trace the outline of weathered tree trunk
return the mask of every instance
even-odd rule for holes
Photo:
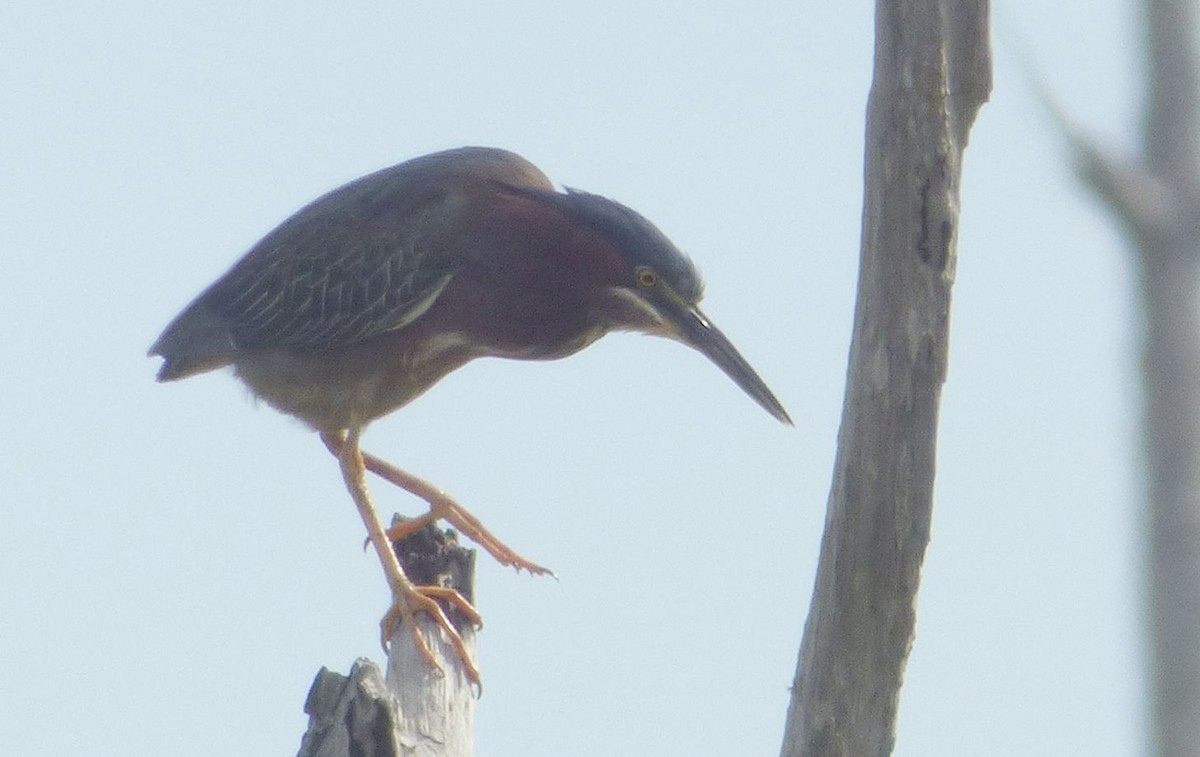
[[[955,264],[961,160],[969,129],[991,86],[987,0],[878,0],[876,8],[876,60],[867,120],[864,219],[857,302],[841,431],[814,594],[799,656],[782,751],[784,757],[836,755],[870,756],[890,754],[894,741],[895,715],[903,669],[912,640],[919,572],[929,534],[938,406],[946,368],[950,296]]]
[[[397,627],[389,643],[387,680],[370,660],[358,659],[347,677],[322,668],[314,681],[304,708],[310,719],[298,757],[469,757],[473,752],[473,723],[475,696],[459,656],[434,622],[426,616],[418,615],[418,625],[443,670],[433,670],[418,650],[408,627]],[[457,590],[470,601],[472,597],[475,553],[460,546],[446,533],[429,526],[395,545],[404,572],[418,585],[443,585]],[[471,651],[474,647],[474,629],[451,608],[444,608]]]

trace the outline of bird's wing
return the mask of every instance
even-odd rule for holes
[[[299,215],[271,234],[245,259],[207,292],[207,306],[219,312],[227,327],[232,345],[238,350],[271,347],[321,348],[346,344],[407,325],[427,309],[450,280],[454,269],[437,255],[423,235],[427,228],[423,220],[431,205],[415,208],[383,204],[377,207],[348,206],[309,220]]]
[[[292,216],[263,239],[227,273],[192,302],[165,331],[150,351],[168,358],[162,370],[162,378],[180,377],[225,361],[240,351],[274,347],[323,348],[352,343],[409,324],[430,306],[453,276],[453,266],[440,250],[435,238],[446,215],[447,197],[436,192],[415,192],[409,181],[391,181],[386,170],[334,190]]]

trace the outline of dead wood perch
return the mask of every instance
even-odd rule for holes
[[[312,686],[304,708],[310,719],[298,757],[470,757],[473,751],[473,718],[476,699],[460,658],[432,620],[419,614],[420,629],[444,672],[431,669],[407,628],[396,628],[389,643],[388,668],[386,679],[375,664],[365,658],[355,661],[348,677],[322,668]],[[472,601],[475,552],[459,546],[451,531],[441,531],[429,525],[393,546],[407,575],[420,585],[442,585],[455,589]],[[473,651],[476,631],[453,608],[445,607],[451,621]]]

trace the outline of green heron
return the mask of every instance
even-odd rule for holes
[[[357,179],[315,200],[278,226],[178,315],[149,350],[165,359],[156,378],[168,381],[227,366],[263,401],[313,427],[336,458],[392,588],[393,604],[383,623],[386,640],[396,622],[407,622],[426,660],[439,668],[412,620],[415,612],[429,612],[462,656],[468,678],[477,683],[479,673],[435,598],[453,602],[477,623],[478,615],[461,596],[440,587],[414,586],[405,575],[389,543],[432,521],[445,520],[506,565],[540,574],[550,572],[510,550],[459,504],[435,486],[360,450],[360,435],[370,422],[402,407],[466,362],[484,355],[529,360],[566,358],[612,330],[630,330],[668,337],[701,351],[776,419],[791,424],[785,409],[738,351],[698,308],[703,286],[694,265],[648,220],[618,202],[581,191],[558,192],[540,170],[518,155],[500,149],[469,147],[423,156]],[[429,512],[385,530],[372,504],[365,480],[366,469],[428,502]]]

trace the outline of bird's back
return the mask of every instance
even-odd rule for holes
[[[233,363],[240,353],[275,348],[317,350],[350,344],[404,326],[422,314],[453,275],[454,263],[435,242],[443,227],[452,223],[455,209],[472,187],[497,184],[548,190],[553,185],[535,166],[513,153],[493,148],[469,147],[425,156],[362,177],[324,195],[294,214],[260,241],[222,277],[197,297],[167,328],[149,351],[165,359],[157,377],[161,381],[177,379]]]

